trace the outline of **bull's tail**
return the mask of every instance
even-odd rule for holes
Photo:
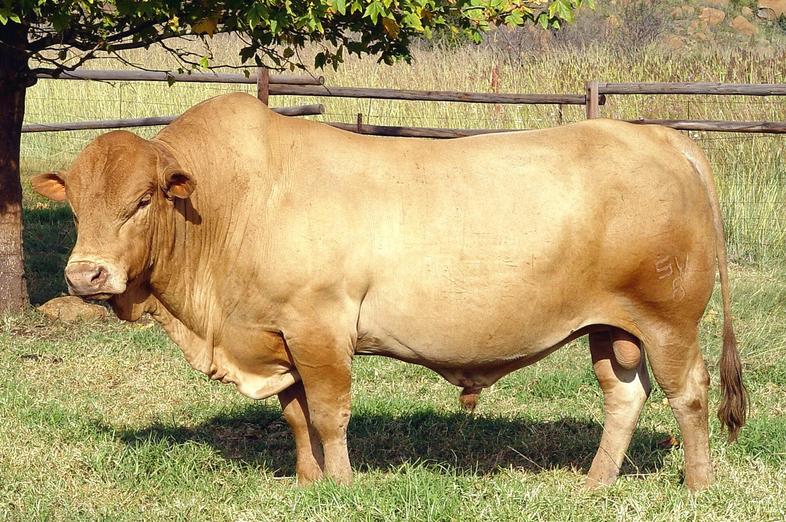
[[[716,255],[721,287],[724,326],[723,333],[723,346],[720,361],[720,382],[722,398],[717,417],[727,426],[729,433],[729,442],[736,441],[739,429],[745,424],[748,411],[748,401],[747,392],[742,380],[742,369],[732,322],[728,273],[728,265],[721,211],[714,180],[709,163],[704,154],[693,141],[675,132],[669,132],[669,141],[684,154],[697,172],[706,187],[712,211],[716,238]]]

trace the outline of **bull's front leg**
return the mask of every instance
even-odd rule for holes
[[[351,366],[354,338],[350,335],[344,336],[331,334],[327,328],[319,332],[311,330],[305,331],[284,332],[286,341],[304,388],[309,417],[312,425],[321,440],[324,457],[323,475],[339,483],[348,484],[353,480],[347,445],[347,431],[350,415]]]
[[[307,485],[322,478],[324,462],[324,458],[320,440],[310,420],[304,388],[302,382],[298,382],[278,394],[284,417],[293,431],[296,447],[296,472],[298,485]]]

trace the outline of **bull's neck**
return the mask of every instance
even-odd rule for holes
[[[232,305],[230,296],[220,294],[227,275],[227,264],[240,255],[240,244],[233,240],[232,227],[244,227],[246,218],[240,210],[243,205],[232,199],[226,188],[213,187],[210,181],[197,178],[197,190],[187,199],[176,199],[171,202],[163,202],[167,206],[157,224],[152,251],[150,284],[155,295],[171,313],[198,335],[204,336],[210,324],[220,317],[224,307]]]
[[[236,305],[232,300],[236,297],[225,291],[228,281],[240,271],[239,264],[260,253],[251,251],[250,238],[266,227],[267,209],[275,172],[279,171],[272,163],[267,141],[279,139],[271,121],[259,143],[244,144],[243,148],[233,147],[231,143],[220,146],[227,138],[219,135],[201,141],[161,133],[157,139],[164,141],[176,154],[177,161],[196,181],[196,189],[187,200],[162,201],[165,206],[156,226],[151,264],[151,286],[156,297],[177,317],[197,334],[204,334],[212,320],[219,319]]]

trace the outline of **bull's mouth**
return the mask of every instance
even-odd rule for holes
[[[86,293],[81,293],[70,287],[69,288],[69,294],[73,296],[78,297],[86,301],[106,301],[119,294],[118,293],[103,291],[104,292]]]
[[[86,301],[106,301],[118,294],[110,293],[94,293],[96,294],[76,295]]]

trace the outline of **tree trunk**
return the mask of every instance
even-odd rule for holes
[[[21,311],[27,306],[28,300],[23,261],[22,230],[22,193],[19,168],[21,131],[24,114],[26,89],[30,82],[30,78],[24,46],[27,38],[26,28],[9,21],[6,25],[0,25],[0,314],[11,311]]]

